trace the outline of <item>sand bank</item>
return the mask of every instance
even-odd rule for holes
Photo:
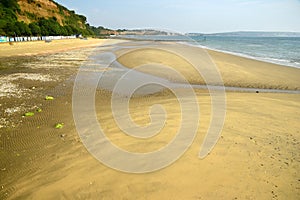
[[[80,58],[80,63],[86,62],[91,52],[84,48],[59,54],[48,56],[39,61],[27,61],[18,73],[36,73],[42,75],[49,75],[48,79],[43,82],[35,79],[14,79],[13,83],[23,85],[27,88],[38,87],[28,92],[28,98],[20,99],[16,96],[10,97],[0,97],[3,110],[20,104],[31,105],[26,109],[34,111],[36,105],[44,110],[31,117],[22,118],[23,111],[6,115],[7,119],[22,120],[20,124],[0,128],[0,199],[37,199],[42,196],[48,199],[68,198],[73,199],[211,199],[297,199],[300,197],[298,172],[300,167],[299,130],[300,94],[276,94],[227,92],[227,113],[222,135],[218,143],[208,157],[204,159],[198,159],[199,150],[209,125],[211,114],[211,98],[206,90],[196,90],[197,100],[201,110],[200,125],[197,131],[197,135],[191,147],[182,157],[169,167],[152,173],[144,174],[127,174],[106,167],[89,154],[80,140],[75,127],[72,111],[72,92],[74,80],[72,76],[78,68],[76,59]],[[111,92],[103,90],[98,90],[95,96],[98,121],[104,129],[107,136],[113,143],[129,151],[140,152],[155,150],[167,144],[173,137],[180,124],[181,115],[178,101],[172,93],[166,91],[150,95],[131,98],[129,110],[134,121],[141,125],[147,125],[150,121],[148,110],[152,104],[161,104],[168,114],[166,125],[158,135],[148,140],[134,139],[124,134],[117,126],[113,118],[111,110]],[[237,69],[244,67],[236,60],[226,60],[228,55],[219,55],[214,55],[221,63],[221,56],[225,57],[223,63],[236,63]],[[60,129],[54,129],[55,123],[64,123],[64,127]],[[44,100],[45,95],[51,95],[56,98],[51,101]],[[49,65],[49,60],[61,63],[54,65]],[[173,62],[167,59],[161,59],[165,62]],[[295,86],[290,81],[288,87]],[[51,78],[58,77],[53,82]],[[291,79],[288,73],[287,80]],[[232,73],[237,73],[232,68]]]
[[[180,48],[191,55],[201,58],[209,55],[212,61],[218,69],[222,77],[225,86],[260,88],[285,89],[296,90],[300,89],[300,83],[299,79],[300,75],[300,69],[296,68],[283,66],[251,59],[224,53],[208,50],[207,49],[208,55],[202,50],[197,52],[198,47],[194,47],[179,45],[173,47],[173,49]],[[161,50],[159,45],[156,45],[155,48],[152,47],[140,49],[140,48],[119,51],[119,56],[118,61],[125,66],[131,68],[150,63],[158,63],[162,65],[170,66],[182,74],[191,84],[205,84],[204,80],[190,63],[183,57],[176,55],[171,47],[169,51]],[[141,70],[146,73],[150,73],[176,82],[176,77],[172,76],[170,78],[170,73],[161,67],[152,67],[149,70],[145,69]],[[205,59],[203,59],[203,63],[199,64],[205,65]]]

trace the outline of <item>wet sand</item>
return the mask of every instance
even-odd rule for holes
[[[256,88],[286,89],[293,90],[300,90],[300,83],[299,79],[300,75],[300,70],[297,68],[282,66],[246,58],[224,53],[208,50],[208,55],[202,51],[195,53],[198,48],[178,45],[175,49],[181,47],[186,52],[196,57],[204,57],[208,56],[218,68],[219,72],[221,75],[225,86]],[[170,51],[159,50],[159,45],[155,48],[145,48],[141,49],[137,48],[129,51],[120,50],[118,54],[119,56],[118,61],[125,66],[131,68],[153,62],[168,66],[171,66],[178,71],[192,84],[205,84],[203,77],[199,77],[198,73],[192,65],[183,57],[177,55],[170,47]],[[142,71],[174,81],[177,80],[167,71],[160,67],[154,68],[148,69],[143,69]],[[205,65],[207,60],[203,58],[203,62],[198,65]]]
[[[89,154],[81,142],[76,130],[72,113],[72,93],[74,78],[79,66],[87,64],[93,49],[79,49],[37,58],[24,58],[15,63],[19,68],[11,67],[1,71],[1,79],[10,76],[5,83],[15,84],[18,90],[13,92],[7,91],[4,96],[0,96],[2,117],[9,121],[0,128],[0,199],[38,199],[42,196],[48,199],[156,199],[298,199],[300,195],[299,158],[300,127],[298,117],[300,113],[300,94],[255,93],[227,92],[227,106],[226,119],[220,140],[208,157],[202,160],[198,158],[199,150],[207,130],[211,114],[210,96],[206,90],[196,90],[197,97],[201,110],[200,126],[196,137],[191,147],[180,159],[167,168],[149,174],[133,174],[123,173],[106,167]],[[111,112],[111,92],[99,89],[95,95],[97,116],[107,135],[116,145],[133,152],[143,152],[157,149],[169,142],[180,123],[180,108],[177,100],[172,93],[165,91],[151,95],[132,98],[130,102],[130,112],[134,121],[142,125],[149,123],[148,108],[155,103],[163,105],[168,115],[166,125],[160,134],[148,140],[136,140],[123,134],[116,125]],[[296,89],[298,86],[294,79],[294,74],[297,70],[274,65],[276,73],[266,67],[265,74],[273,74],[274,84],[269,79],[265,80],[257,74],[252,83],[250,75],[242,85]],[[237,66],[230,71],[235,74],[231,80],[233,85],[240,85],[238,74],[242,68],[244,73],[254,61],[215,52],[211,52],[213,58],[222,65],[226,63],[232,67]],[[35,105],[43,110],[31,117],[22,117],[23,112],[36,110]],[[7,107],[10,111],[21,105],[24,110],[8,113]],[[281,76],[288,80],[284,86],[275,84],[282,81]],[[55,123],[64,123],[64,128],[54,129]],[[226,70],[220,66],[220,70],[226,83]],[[54,100],[47,101],[43,98],[47,95],[53,96]],[[256,61],[254,68],[259,71],[260,62]],[[2,59],[2,67],[9,63]],[[273,64],[262,63],[262,68]],[[31,74],[24,79],[24,73]],[[249,73],[256,74],[249,68]],[[172,62],[165,57],[164,61]]]

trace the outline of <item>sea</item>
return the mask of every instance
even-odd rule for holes
[[[257,34],[250,36],[245,36],[241,34],[233,36],[231,35],[224,35],[220,34],[218,35],[167,35],[161,36],[157,35],[137,36],[136,35],[126,36],[127,38],[136,39],[142,39],[164,41],[174,41],[187,43],[191,45],[196,45],[205,48],[219,51],[236,55],[254,59],[282,65],[287,66],[293,67],[300,68],[300,37],[290,36],[277,36],[265,34],[261,36]]]

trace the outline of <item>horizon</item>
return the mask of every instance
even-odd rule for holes
[[[238,33],[281,33],[296,34],[300,34],[300,31],[264,31],[248,30],[242,31],[236,30],[238,31],[234,31],[218,32],[207,33],[199,32],[186,32],[181,34],[202,34],[206,35],[221,34]],[[124,30],[133,31],[148,30],[159,31],[163,31],[168,32],[168,30],[163,30],[148,28],[134,28],[132,29],[126,29]],[[108,27],[103,27],[106,28]],[[116,28],[115,30],[117,30]]]
[[[233,32],[300,32],[300,25],[298,21],[300,17],[300,0],[288,0],[284,1],[276,0],[258,0],[254,1],[248,0],[218,0],[210,1],[206,0],[198,2],[190,0],[172,0],[150,1],[145,0],[135,1],[129,1],[113,0],[106,2],[100,2],[96,0],[89,0],[82,2],[63,0],[54,0],[58,3],[79,14],[85,15],[89,24],[96,26],[102,26],[111,29],[146,29],[167,30],[180,33],[202,33],[207,34]]]

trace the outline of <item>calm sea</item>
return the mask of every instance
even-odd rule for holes
[[[198,45],[206,48],[220,51],[242,56],[278,64],[300,68],[300,37],[254,37],[232,36],[169,36],[127,36],[131,38],[142,39],[165,40],[169,40],[182,41],[187,42],[194,45]]]

